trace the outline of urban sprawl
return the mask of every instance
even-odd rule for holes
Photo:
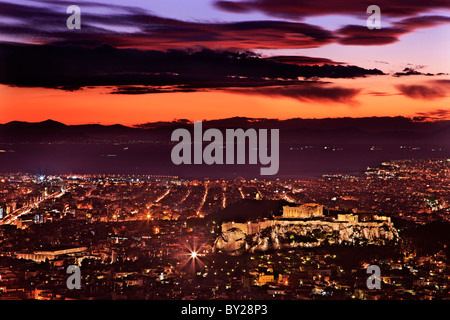
[[[336,174],[308,180],[257,179],[209,180],[186,180],[181,177],[146,175],[45,175],[21,173],[0,173],[0,299],[304,299],[445,299],[450,297],[449,239],[450,209],[450,158],[388,161],[367,169],[361,177]],[[366,285],[367,275],[366,270],[369,265],[378,265],[381,270],[381,289],[369,289]],[[81,272],[81,289],[69,289],[66,285],[68,265],[79,265]]]

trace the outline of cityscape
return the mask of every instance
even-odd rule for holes
[[[383,299],[416,300],[445,299],[449,297],[450,269],[448,264],[450,204],[450,158],[388,161],[367,169],[361,177],[335,174],[309,180],[251,179],[238,178],[231,180],[188,180],[175,176],[145,175],[40,175],[21,173],[0,174],[0,233],[0,299],[32,299],[53,300],[76,299],[182,299],[286,300],[301,299],[325,300],[340,299]],[[66,285],[68,265],[79,265],[82,276],[81,290],[69,290]],[[366,287],[366,270],[369,265],[378,265],[381,270],[381,290]],[[356,226],[371,223],[366,221],[378,221],[376,235],[372,236]],[[319,226],[350,224],[352,232],[342,228],[335,232]],[[270,221],[297,226],[297,229],[272,229]],[[252,233],[259,236],[259,245],[245,227],[254,228],[256,222],[261,228]],[[279,245],[274,245],[274,231]]]
[[[313,317],[364,316],[369,313],[382,317],[406,318],[405,311],[425,310],[436,313],[450,298],[450,1],[292,0],[89,0],[67,1],[41,0],[0,0],[0,304],[22,316],[76,314],[80,317],[95,317],[87,310],[96,309],[103,318],[142,316],[175,319],[242,315],[268,319],[301,317],[305,313]],[[53,312],[56,305],[63,305],[63,312]]]

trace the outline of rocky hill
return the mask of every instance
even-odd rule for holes
[[[340,245],[383,245],[390,242],[397,242],[399,239],[399,235],[391,222],[366,222],[354,223],[317,221],[319,220],[307,221],[276,221],[275,219],[273,224],[253,234],[247,234],[242,228],[236,227],[227,228],[216,238],[214,246],[215,250],[227,252],[233,254],[238,254],[244,251],[264,251],[272,249],[286,249],[300,247],[315,247],[320,246],[326,243]]]

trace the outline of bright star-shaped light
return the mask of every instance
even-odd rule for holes
[[[184,252],[181,252],[179,256],[181,264],[180,265],[180,269],[186,270],[190,273],[194,274],[198,271],[203,269],[205,267],[205,263],[202,261],[204,256],[203,245],[196,244],[194,240],[194,243],[190,244],[186,243],[185,245],[186,247]]]

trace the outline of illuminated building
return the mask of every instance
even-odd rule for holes
[[[358,222],[358,215],[350,214],[338,214],[337,216],[337,220],[339,221],[352,222]]]
[[[50,250],[40,251],[28,252],[22,253],[24,252],[19,252],[15,253],[16,258],[20,259],[24,259],[31,260],[38,262],[43,262],[47,259],[49,260],[53,260],[57,258],[62,255],[74,255],[81,254],[89,249],[86,247],[73,247],[69,248],[55,248]]]
[[[256,282],[256,283],[258,286],[262,286],[268,283],[272,283],[275,282],[275,278],[273,274],[267,274],[261,273],[263,274],[260,274]]]
[[[294,207],[288,206],[283,206],[283,218],[301,218],[299,219],[308,218],[319,217],[323,216],[323,205],[321,205],[313,203],[308,203],[298,206]]]

